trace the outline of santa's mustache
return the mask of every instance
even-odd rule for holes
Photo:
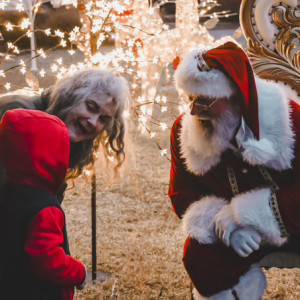
[[[199,125],[203,130],[205,134],[206,137],[209,138],[214,134],[215,128],[215,122],[214,118],[213,118],[205,113],[201,113],[196,116],[196,117],[199,123]]]
[[[205,112],[202,112],[196,115],[198,120],[201,120],[199,121],[204,120],[210,120],[214,119]]]
[[[239,117],[235,112],[229,111],[224,112],[219,118],[212,117],[204,111],[205,112],[198,113],[196,117],[198,121],[200,126],[205,134],[206,138],[210,140],[216,138],[221,139],[225,141],[230,141],[237,126],[239,122]]]

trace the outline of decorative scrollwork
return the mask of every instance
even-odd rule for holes
[[[282,5],[275,6],[272,13],[272,18],[274,22],[279,28],[283,27],[284,28],[290,26],[294,27],[296,26],[300,26],[300,15],[298,11],[300,12],[299,8],[293,8],[280,4]]]
[[[292,28],[288,27],[283,29],[279,32],[277,39],[276,37],[275,45],[277,52],[289,62],[289,64],[299,70],[300,70],[300,42],[299,44],[300,38],[300,27],[298,27]]]
[[[248,42],[248,47],[247,51],[255,72],[262,78],[280,81],[288,84],[300,94],[300,0],[297,7],[291,7],[282,2],[285,1],[278,1],[277,5],[270,6],[269,10],[264,6],[258,4],[265,4],[267,0],[243,0],[241,6],[241,25],[245,36]],[[262,36],[268,36],[268,32],[259,32],[265,30],[270,30],[271,26],[276,27],[274,31],[274,38],[271,45],[262,38]],[[257,22],[256,18],[263,16],[269,26],[262,26],[261,23],[262,18]],[[257,11],[258,9],[264,7],[264,11]]]

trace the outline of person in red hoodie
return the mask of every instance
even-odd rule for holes
[[[6,112],[0,124],[0,162],[5,166],[5,182],[0,191],[0,277],[1,299],[12,300],[18,299],[43,300],[68,300],[73,299],[74,287],[83,288],[86,275],[85,267],[82,263],[71,256],[69,251],[64,212],[55,197],[64,183],[70,159],[70,139],[67,127],[58,117],[40,111],[17,109]]]

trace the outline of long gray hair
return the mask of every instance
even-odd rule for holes
[[[100,135],[93,139],[71,144],[70,167],[68,178],[74,178],[81,174],[84,167],[89,166],[95,161],[95,154],[98,150],[100,145],[102,145],[106,158],[113,155],[116,159],[115,172],[118,173],[118,170],[125,158],[124,147],[124,137],[125,127],[123,115],[124,110],[127,106],[129,97],[129,89],[126,80],[111,70],[103,70],[95,68],[91,68],[79,72],[73,75],[65,77],[57,81],[55,85],[45,90],[40,97],[32,97],[31,99],[18,97],[10,100],[0,98],[0,114],[2,114],[8,109],[20,108],[37,109],[42,110],[57,116],[64,121],[67,115],[77,103],[85,101],[90,95],[95,94],[106,95],[112,97],[118,106],[117,112],[111,122]]]

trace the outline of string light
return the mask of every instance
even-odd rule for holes
[[[46,73],[44,69],[42,69],[39,73],[41,77],[44,77]]]
[[[20,70],[20,72],[24,75],[26,72],[26,68],[24,67],[23,66]]]
[[[29,27],[30,25],[30,23],[29,18],[25,18],[27,19],[23,19],[21,24],[20,25],[21,29],[23,30]]]
[[[46,55],[43,49],[42,48],[37,51],[40,56],[45,59],[46,57]]]
[[[8,31],[12,31],[13,29],[13,25],[11,23],[7,23],[6,26],[6,30]]]
[[[51,34],[51,29],[47,28],[49,29],[47,29],[43,32],[48,36],[52,35]]]
[[[5,90],[10,90],[11,88],[11,83],[8,82],[3,86],[7,89]]]

